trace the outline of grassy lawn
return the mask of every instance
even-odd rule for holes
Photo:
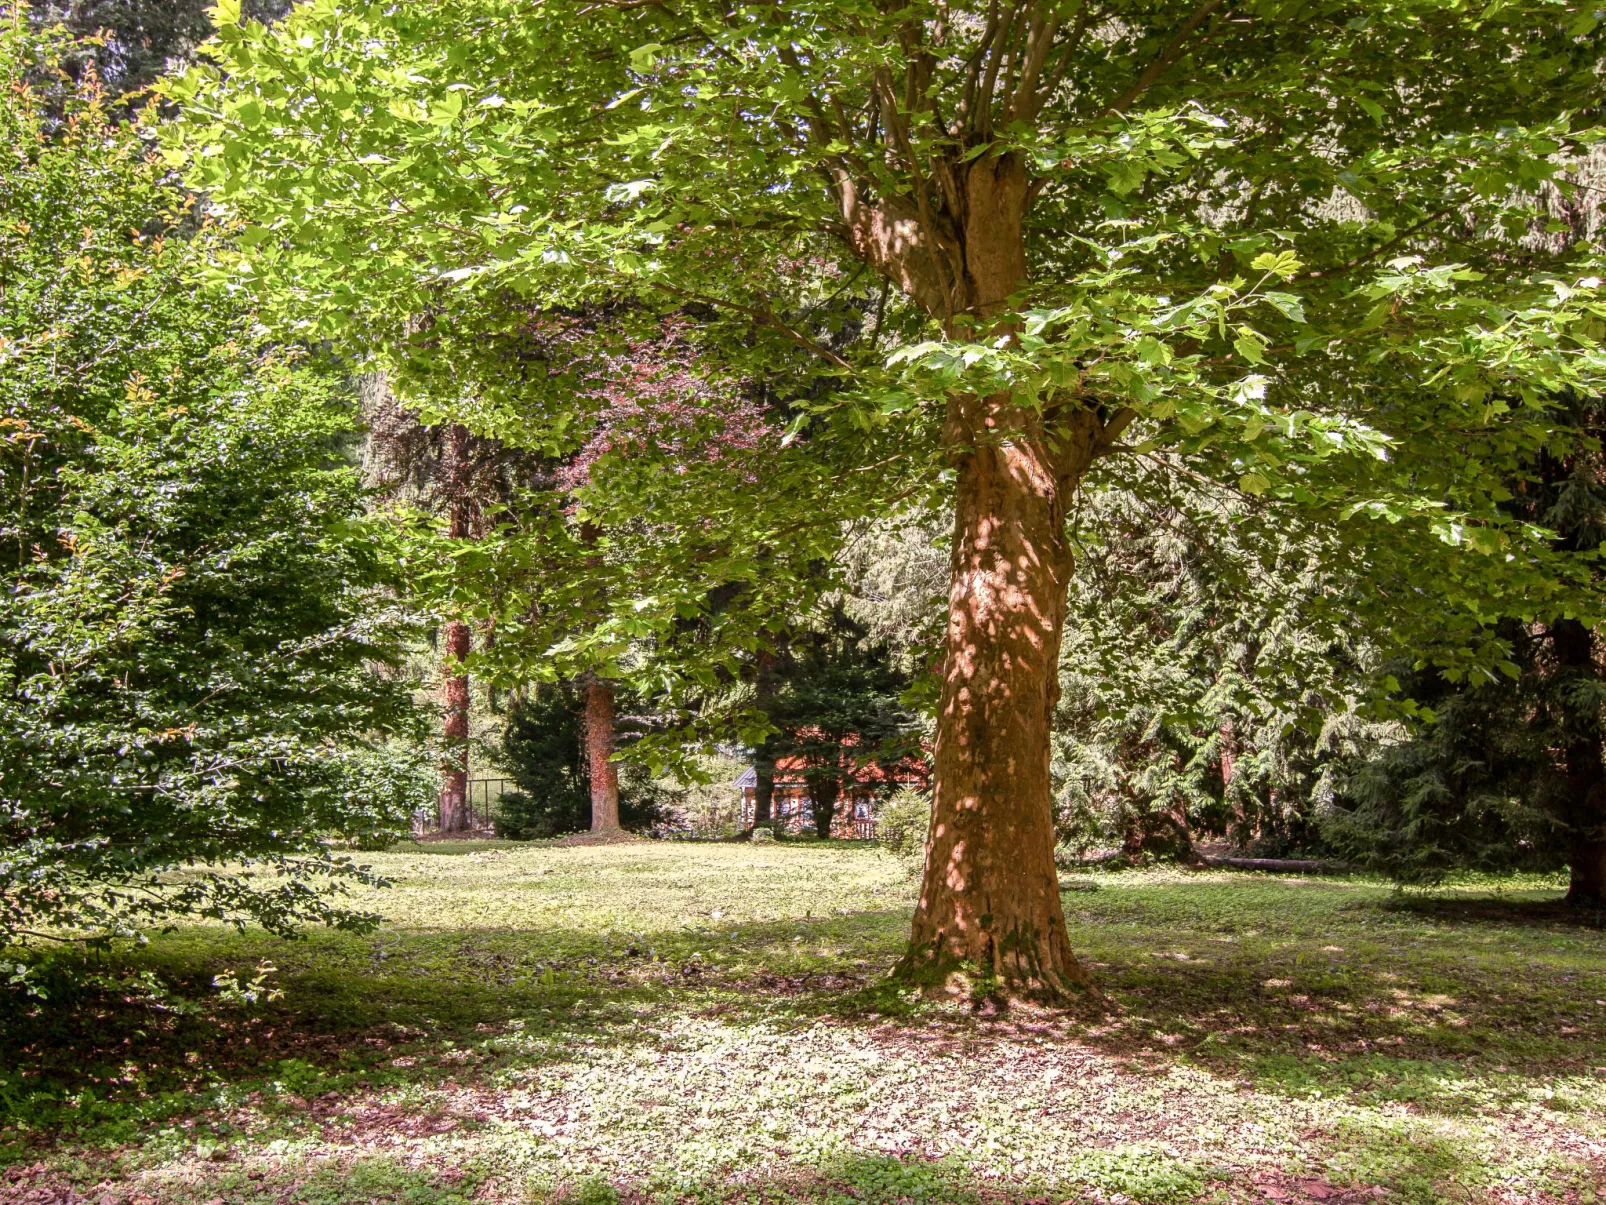
[[[1606,1189],[1606,933],[1548,907],[1559,885],[1536,882],[1399,899],[1379,884],[1165,870],[1076,876],[1066,882],[1072,936],[1117,1008],[979,1016],[953,1005],[924,1003],[885,984],[905,933],[915,887],[898,861],[874,848],[804,844],[524,847],[480,843],[367,855],[396,885],[364,901],[388,918],[374,935],[316,933],[296,943],[208,928],[183,929],[103,965],[98,985],[63,993],[50,1009],[10,1002],[0,1025],[0,1201],[259,1203],[722,1200],[851,1202],[1210,1201],[1594,1202]],[[267,959],[280,999],[225,1001],[210,985],[220,973],[246,984]]]

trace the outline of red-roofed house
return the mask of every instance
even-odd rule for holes
[[[876,835],[875,800],[904,785],[923,790],[929,788],[929,767],[919,759],[907,758],[891,767],[872,762],[855,770],[856,783],[845,784],[831,826],[831,836],[841,838],[873,839]],[[777,761],[772,796],[772,826],[781,831],[798,832],[813,827],[812,805],[804,772],[804,758],[784,757]],[[756,799],[756,771],[750,765],[733,783],[741,792],[740,828],[752,826]]]

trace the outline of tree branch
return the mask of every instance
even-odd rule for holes
[[[1366,254],[1335,268],[1307,272],[1293,278],[1294,280],[1331,279],[1344,275],[1397,247],[1412,235],[1448,215],[1449,209],[1437,210]]]
[[[983,143],[990,141],[992,134],[992,107],[997,78],[1019,9],[1017,5],[1011,4],[1003,21],[999,23],[992,44],[988,52],[987,66],[978,96],[972,122],[977,141]]]
[[[1039,104],[1037,85],[1054,40],[1058,34],[1061,23],[1057,11],[1045,17],[1034,10],[1028,34],[1027,45],[1022,61],[1018,84],[1005,112],[1013,120],[1032,121],[1036,116]]]
[[[1190,37],[1227,0],[1208,0],[1193,13],[1162,52],[1143,73],[1132,87],[1108,106],[1106,112],[1120,112],[1138,98],[1176,62]]]
[[[1093,12],[1092,0],[1083,0],[1078,12],[1076,24],[1061,50],[1056,64],[1034,99],[1032,120],[1049,102],[1065,76],[1090,25]]]

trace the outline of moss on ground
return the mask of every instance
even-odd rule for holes
[[[1073,942],[1119,1009],[1108,1014],[1019,1009],[997,1019],[918,999],[886,981],[904,937],[915,887],[898,861],[872,848],[809,843],[547,847],[439,844],[367,857],[396,884],[364,901],[388,917],[372,935],[314,933],[297,942],[195,926],[103,960],[89,981],[45,980],[51,999],[0,1001],[0,1199],[279,1203],[518,1201],[1219,1201],[1592,1202],[1606,1181],[1606,933],[1555,906],[1556,882],[1473,884],[1403,899],[1379,883],[1160,870],[1080,876],[1065,895]],[[279,999],[224,999],[211,985],[220,974],[246,984],[266,961]]]

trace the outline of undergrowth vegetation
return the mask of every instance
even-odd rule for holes
[[[1606,1130],[1606,933],[1552,907],[1558,883],[1536,879],[1402,896],[1370,881],[1288,879],[1161,869],[1080,875],[1063,881],[1072,935],[1111,1001],[1062,1013],[1019,1006],[999,1015],[921,999],[889,983],[916,887],[897,858],[873,847],[800,843],[568,847],[441,843],[371,856],[395,886],[360,901],[388,918],[373,935],[315,931],[300,941],[194,926],[100,959],[89,978],[38,968],[50,1004],[17,993],[4,1000],[0,1195],[7,1199],[263,1203],[684,1200],[821,1201],[1591,1201],[1600,1190]]]

